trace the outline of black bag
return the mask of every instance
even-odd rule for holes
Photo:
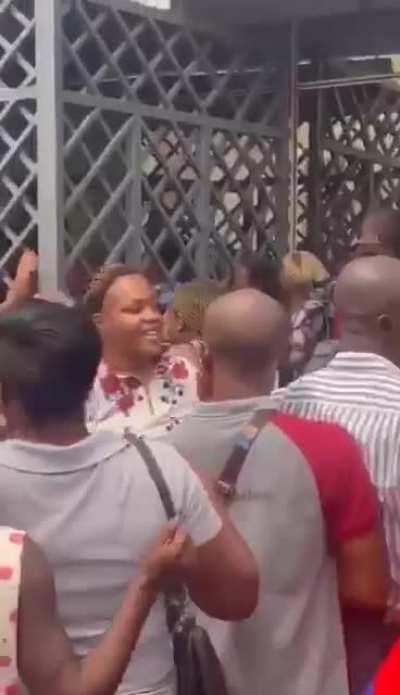
[[[186,590],[181,586],[175,593],[166,595],[166,601],[167,623],[173,639],[174,657],[177,675],[178,695],[228,695],[222,668],[207,632],[197,624],[195,618],[189,614],[187,609],[188,603]],[[161,470],[152,452],[144,441],[131,435],[127,435],[129,442],[133,444],[141,455],[147,467],[149,473],[160,495],[168,519],[176,518],[174,504],[169,490]]]

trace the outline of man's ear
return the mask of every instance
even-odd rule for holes
[[[382,331],[387,333],[393,330],[393,323],[391,317],[385,314],[383,314],[378,317],[378,323],[379,327]]]

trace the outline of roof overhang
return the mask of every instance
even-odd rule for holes
[[[182,4],[192,13],[218,16],[225,19],[228,23],[237,22],[241,24],[259,22],[280,22],[295,19],[312,19],[349,14],[367,13],[399,8],[399,0],[199,0],[181,0]]]

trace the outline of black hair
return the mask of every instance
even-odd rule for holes
[[[93,384],[101,357],[101,339],[89,315],[83,310],[41,300],[30,300],[16,313],[0,318],[0,380],[5,404],[11,400],[18,401],[31,422],[37,426],[42,426],[52,421],[61,421],[74,416],[82,410]]]
[[[262,292],[275,300],[280,301],[282,292],[281,283],[281,268],[280,263],[276,255],[269,252],[264,253],[245,253],[239,258],[238,265],[247,271],[249,286]]]

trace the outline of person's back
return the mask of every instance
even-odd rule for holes
[[[212,304],[206,317],[205,337],[210,347],[209,363],[212,385],[209,401],[198,404],[168,438],[192,464],[217,479],[236,445],[246,448],[243,437],[255,410],[265,410],[271,421],[261,432],[249,452],[239,476],[236,494],[229,507],[231,516],[254,552],[260,568],[261,586],[259,605],[254,616],[243,624],[223,624],[203,618],[223,661],[232,695],[263,695],[267,692],[291,695],[346,695],[348,687],[335,562],[339,547],[373,531],[377,520],[376,502],[357,449],[347,434],[334,426],[317,424],[274,412],[274,402],[264,394],[271,390],[275,362],[288,328],[283,310],[272,300],[252,291],[236,292]],[[351,500],[343,483],[344,475],[352,492]]]
[[[93,650],[83,660],[75,654],[58,614],[53,575],[43,552],[23,531],[5,527],[0,527],[0,692],[4,695],[18,695],[23,691],[35,695],[46,693],[53,695],[102,695],[116,692],[135,648],[141,630],[162,586],[166,585],[175,577],[190,551],[190,539],[174,524],[165,525],[158,537],[143,557],[137,578],[129,584],[125,595],[105,634]]]
[[[24,529],[43,547],[54,569],[61,617],[77,652],[83,656],[97,644],[110,624],[130,581],[138,575],[141,559],[166,521],[166,514],[157,489],[137,449],[118,434],[101,430],[89,436],[84,424],[84,401],[92,385],[100,357],[100,341],[92,323],[81,311],[33,301],[17,314],[2,321],[0,328],[0,356],[3,405],[11,439],[0,444],[0,524]],[[183,459],[171,448],[163,444],[155,444],[152,451],[160,464],[177,513],[177,522],[183,525],[193,540],[193,560],[181,575],[194,601],[205,611],[222,619],[242,619],[250,615],[257,601],[257,573],[254,561],[229,521],[215,511],[202,484]],[[174,695],[174,668],[170,636],[167,629],[164,601],[161,597],[154,605],[118,693],[130,695],[146,692],[152,695]],[[224,577],[234,582],[239,579],[233,596],[226,595]]]
[[[348,692],[344,646],[341,629],[334,558],[329,556],[324,530],[324,520],[313,475],[304,457],[282,432],[278,424],[271,424],[260,436],[253,446],[239,480],[236,497],[230,508],[231,517],[252,548],[261,571],[261,585],[259,605],[255,617],[241,625],[216,623],[204,617],[203,624],[208,627],[218,653],[223,656],[228,681],[233,695],[264,695],[265,691],[286,695],[344,695]],[[233,448],[237,435],[250,419],[254,402],[248,401],[239,414],[239,408],[226,417],[214,416],[212,409],[203,416],[199,405],[195,414],[174,433],[174,444],[200,469],[204,468],[217,477]],[[284,433],[286,421],[281,417]]]
[[[157,491],[140,456],[117,435],[102,432],[70,447],[58,447],[8,440],[0,445],[0,474],[1,500],[0,521],[28,530],[31,537],[44,548],[55,573],[60,614],[63,622],[78,654],[85,654],[96,645],[120,604],[127,585],[139,570],[141,557],[166,519]],[[162,596],[153,609],[144,627],[130,666],[126,674],[122,693],[140,692],[148,688],[151,693],[164,684],[166,693],[171,678],[172,658]],[[201,498],[193,495],[189,475],[182,475],[182,460],[164,444],[152,447],[156,456],[163,464],[163,472],[182,520],[190,504],[201,504]],[[195,543],[200,544],[210,540],[218,529],[212,516],[206,519],[200,510],[197,528],[189,524]]]
[[[399,316],[400,308],[400,263],[397,259],[380,256],[356,259],[344,269],[339,277],[336,289],[336,301],[342,324],[342,335],[336,355],[327,367],[302,377],[285,389],[276,392],[277,405],[282,411],[310,419],[338,424],[348,431],[362,448],[367,469],[383,504],[383,514],[394,582],[400,587],[398,490],[400,483],[399,465],[400,439],[400,356],[399,352],[400,338]]]

